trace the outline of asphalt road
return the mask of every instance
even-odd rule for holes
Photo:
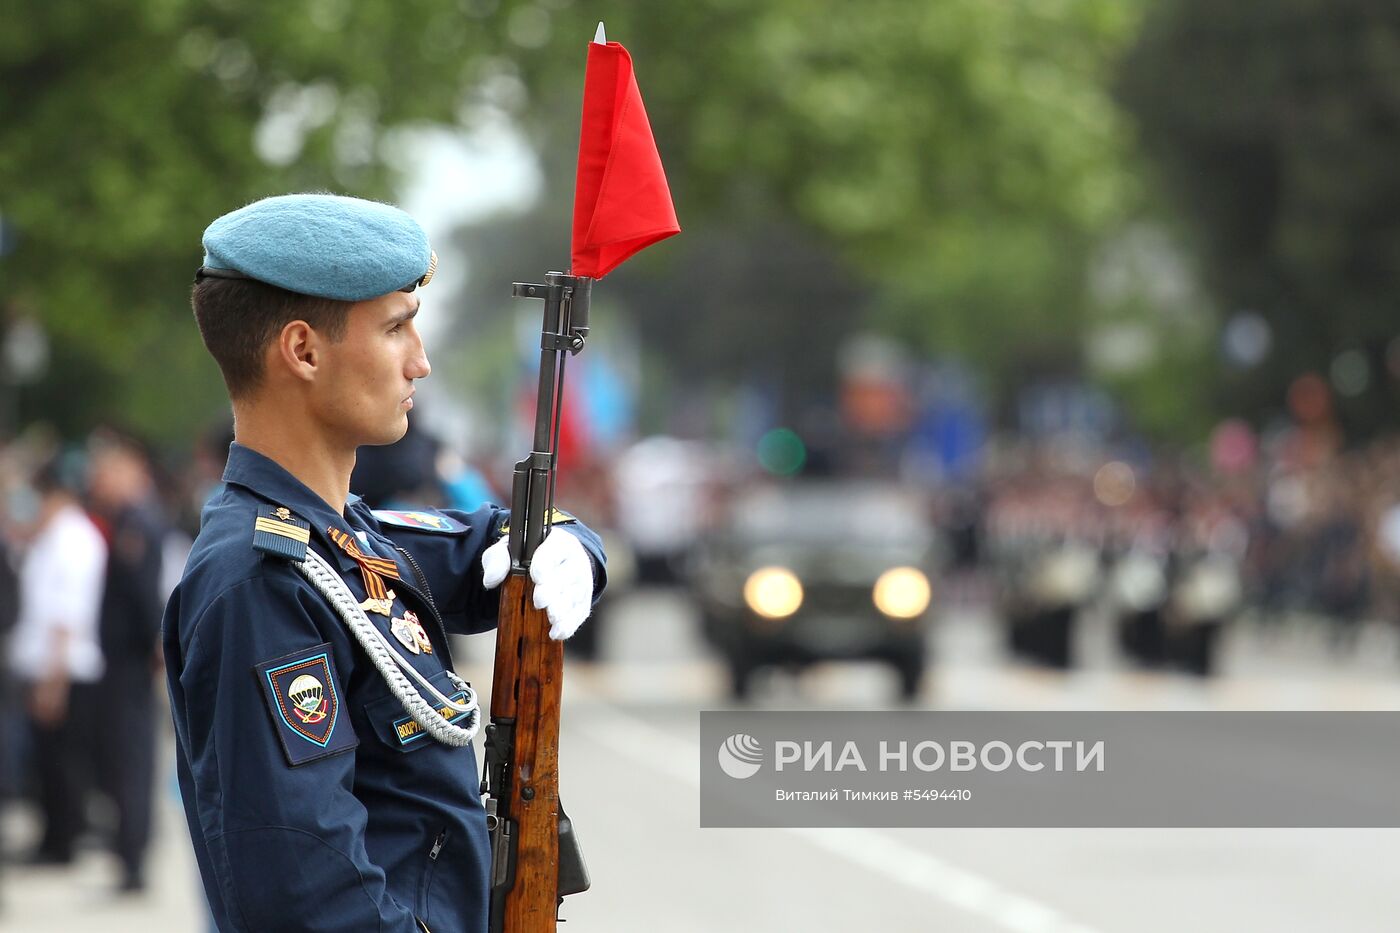
[[[593,890],[565,902],[566,933],[633,931],[1012,931],[1018,933],[1085,931],[1395,930],[1400,903],[1393,867],[1400,859],[1400,830],[806,830],[698,828],[698,710],[725,708],[723,672],[698,643],[688,604],[674,595],[655,591],[619,603],[602,635],[603,663],[569,667],[562,743],[563,794],[593,874]],[[935,666],[919,705],[971,709],[1400,709],[1400,651],[1385,631],[1372,631],[1344,658],[1333,657],[1316,629],[1302,627],[1264,638],[1242,625],[1226,644],[1225,676],[1204,683],[1177,676],[1136,674],[1115,668],[1103,626],[1091,620],[1081,628],[1085,670],[1063,676],[1006,664],[993,619],[969,610],[943,619],[933,641]],[[0,930],[126,933],[203,929],[198,884],[174,795],[165,791],[149,893],[121,901],[108,893],[114,868],[101,852],[88,854],[69,872],[6,868]],[[817,668],[799,679],[781,676],[761,685],[756,704],[771,709],[883,708],[893,702],[894,676],[875,666]],[[466,645],[465,673],[478,684],[489,684],[489,637]],[[11,839],[29,829],[26,813],[6,815]]]

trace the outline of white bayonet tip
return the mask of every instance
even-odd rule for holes
[[[607,40],[605,34],[604,23],[600,21],[597,28],[594,39],[594,43],[601,44],[606,44]]]

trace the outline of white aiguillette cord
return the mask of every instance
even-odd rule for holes
[[[320,555],[308,548],[304,561],[291,563],[328,599],[385,680],[391,691],[410,715],[428,734],[441,743],[456,747],[469,745],[477,733],[480,723],[480,712],[476,693],[470,685],[450,669],[444,669],[455,688],[467,695],[464,701],[457,702],[445,696],[407,661],[368,618],[336,570]],[[430,704],[405,676],[405,671],[445,707],[466,716],[465,726],[449,722]]]

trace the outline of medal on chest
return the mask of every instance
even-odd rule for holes
[[[415,634],[406,618],[396,618],[391,620],[391,634],[406,648],[414,654],[419,654],[421,650],[418,646]]]
[[[401,580],[395,561],[385,558],[375,557],[364,554],[350,535],[334,527],[328,527],[327,532],[330,539],[355,561],[361,571],[368,598],[359,604],[362,610],[379,614],[392,619],[392,609],[395,598],[394,592],[386,587],[385,579]]]
[[[359,606],[363,611],[376,613],[387,617],[392,617],[392,608],[395,597],[394,591],[386,590],[384,598],[367,597]]]
[[[397,566],[393,560],[365,555],[351,536],[331,526],[327,531],[331,540],[356,562],[361,571],[368,597],[359,604],[362,610],[382,615],[390,620],[390,633],[413,654],[433,654],[433,649],[430,640],[416,613],[407,609],[400,618],[393,617],[394,591],[387,588],[385,579],[400,580]]]
[[[401,618],[394,618],[391,622],[391,632],[398,641],[414,654],[424,653],[433,654],[433,649],[427,634],[416,613],[406,610]]]

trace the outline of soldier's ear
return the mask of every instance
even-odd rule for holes
[[[276,362],[295,378],[307,381],[314,379],[320,361],[321,345],[321,337],[306,321],[296,320],[285,325],[275,342],[274,355]]]

